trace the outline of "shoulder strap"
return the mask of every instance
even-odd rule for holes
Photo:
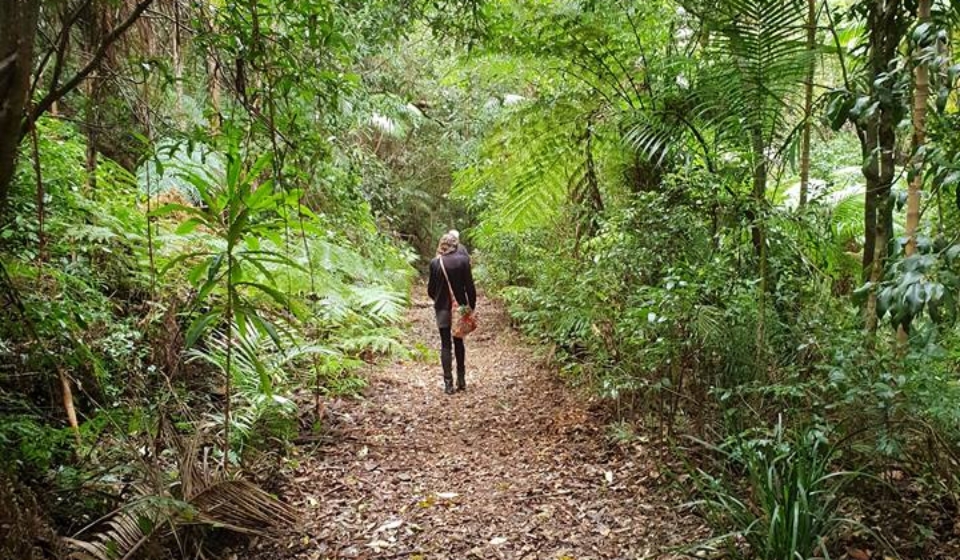
[[[443,261],[443,255],[439,255],[438,257],[443,275],[447,283],[449,296],[451,300],[450,304],[451,308],[456,304],[456,300],[452,286]]]

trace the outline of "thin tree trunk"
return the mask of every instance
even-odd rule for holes
[[[4,213],[9,196],[13,177],[16,167],[16,160],[21,138],[20,130],[25,107],[27,101],[33,67],[33,52],[41,2],[37,0],[0,0],[0,217]]]
[[[211,107],[211,112],[210,127],[213,134],[218,134],[222,122],[220,110],[221,104],[221,97],[219,79],[219,64],[212,49],[207,56],[208,88],[208,94]]]
[[[752,192],[754,209],[752,219],[752,239],[758,262],[759,281],[758,286],[758,312],[756,329],[755,354],[756,366],[761,373],[766,373],[766,304],[768,285],[767,255],[764,222],[764,211],[767,180],[767,163],[764,151],[765,144],[760,132],[753,132],[752,137],[754,163]]]
[[[908,188],[905,229],[906,243],[904,249],[906,258],[915,255],[917,248],[917,234],[920,218],[920,198],[923,180],[923,161],[922,148],[925,142],[925,123],[929,90],[928,67],[919,59],[923,51],[918,47],[915,52],[913,113],[912,117],[913,131],[911,146],[912,156],[910,164],[910,180]],[[931,0],[918,0],[917,24],[921,25],[930,20],[931,14]],[[901,348],[905,347],[909,337],[908,327],[900,325],[897,334],[898,344]]]
[[[173,4],[174,16],[173,45],[174,70],[176,87],[177,110],[182,113],[183,109],[183,97],[184,93],[183,82],[183,61],[181,35],[181,9],[179,0],[174,0]]]
[[[875,254],[877,214],[877,195],[878,187],[877,182],[878,172],[870,170],[873,154],[873,147],[876,143],[875,134],[860,128],[858,135],[861,145],[862,159],[863,163],[862,170],[865,180],[864,209],[864,237],[862,261],[862,279],[864,283],[868,282],[871,274],[871,269]]]
[[[761,216],[764,210],[767,181],[767,163],[764,151],[765,145],[760,132],[753,132],[752,136],[753,158],[754,156],[753,174],[752,202],[754,206],[750,214],[751,222],[751,233],[755,256],[760,257],[762,244],[765,242]]]
[[[875,333],[878,325],[877,306],[877,285],[882,281],[887,250],[889,233],[887,227],[887,220],[878,218],[876,227],[875,242],[876,252],[870,273],[869,280],[871,286],[864,312],[865,329],[871,336]],[[893,210],[888,196],[880,200],[878,210],[881,215]]]
[[[800,168],[800,188],[798,208],[802,209],[806,204],[808,199],[810,172],[810,151],[812,124],[813,89],[816,60],[814,55],[816,47],[816,31],[817,27],[816,14],[816,0],[807,0],[808,11],[806,45],[810,59],[804,85],[804,120],[801,141]]]
[[[31,131],[31,136],[34,155],[33,161],[36,184],[36,206],[38,230],[38,247],[37,260],[41,263],[45,262],[46,250],[45,213],[45,191],[43,182],[41,160],[38,137],[35,126]]]
[[[906,222],[905,227],[906,238],[905,255],[910,256],[915,254],[917,246],[917,233],[920,217],[920,197],[923,179],[923,159],[921,150],[925,142],[925,123],[929,93],[929,79],[927,67],[924,63],[917,61],[914,71],[915,79],[912,120],[913,124],[911,174],[911,180],[908,188]],[[919,0],[917,23],[921,25],[931,19],[931,0]],[[919,57],[920,53],[918,48],[915,56]]]
[[[99,131],[100,123],[99,115],[102,89],[96,72],[87,83],[88,96],[85,120],[85,126],[87,134],[86,160],[87,186],[89,193],[95,195],[97,187],[97,181],[96,176],[98,164]]]
[[[229,468],[229,457],[230,447],[232,383],[233,352],[234,338],[234,308],[235,289],[233,285],[233,270],[235,265],[232,252],[233,248],[232,242],[227,245],[227,295],[226,314],[227,336],[226,359],[225,396],[224,421],[224,439],[222,447],[224,469]]]
[[[156,282],[157,272],[155,264],[155,245],[152,226],[153,219],[152,210],[152,199],[154,195],[151,167],[151,162],[148,158],[144,163],[146,186],[146,216],[148,255],[151,283],[151,296],[156,298]],[[148,81],[144,78],[143,87],[144,123],[149,150],[154,151],[152,122],[149,104],[149,88]]]
[[[890,86],[878,79],[887,72],[890,61],[896,58],[904,29],[901,19],[901,0],[874,0],[869,6],[868,26],[869,34],[869,56],[871,97],[879,102],[876,115],[861,129],[861,140],[866,157],[862,168],[868,189],[866,196],[866,212],[875,211],[875,216],[865,214],[865,226],[873,225],[875,230],[872,255],[864,254],[864,263],[869,263],[870,287],[864,311],[864,322],[867,332],[872,334],[876,331],[878,320],[876,315],[878,286],[883,280],[886,258],[890,253],[888,248],[893,232],[891,189],[895,174],[896,129],[895,114],[901,101],[894,92],[887,90]],[[874,204],[869,204],[872,196]]]

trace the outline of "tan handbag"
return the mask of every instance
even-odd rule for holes
[[[456,338],[463,338],[474,331],[478,328],[478,323],[475,311],[467,305],[458,305],[444,264],[442,254],[439,258],[441,268],[447,284],[450,299],[451,315],[453,314],[455,304],[458,308],[456,321],[454,323],[452,317],[453,336]]]

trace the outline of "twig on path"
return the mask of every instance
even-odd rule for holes
[[[522,501],[530,501],[536,499],[547,499],[551,498],[564,496],[572,494],[574,492],[571,490],[561,490],[556,492],[548,493],[541,493],[530,495],[518,497],[517,500]]]

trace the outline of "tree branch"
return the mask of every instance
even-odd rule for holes
[[[105,36],[90,61],[69,80],[63,86],[53,89],[37,103],[26,117],[21,126],[20,135],[22,139],[40,116],[51,108],[54,104],[79,86],[100,64],[105,57],[109,49],[140,17],[155,0],[141,0],[126,19]]]
[[[56,56],[53,77],[51,81],[51,89],[57,88],[65,60],[71,29],[91,2],[91,0],[84,0],[68,15],[64,12],[63,23],[55,41],[51,41],[52,46],[45,54],[35,72],[33,81],[30,90],[29,99],[32,99],[51,57],[55,54]]]
[[[7,72],[8,68],[12,67],[15,62],[17,58],[17,52],[13,52],[7,57],[0,61],[0,74]]]

